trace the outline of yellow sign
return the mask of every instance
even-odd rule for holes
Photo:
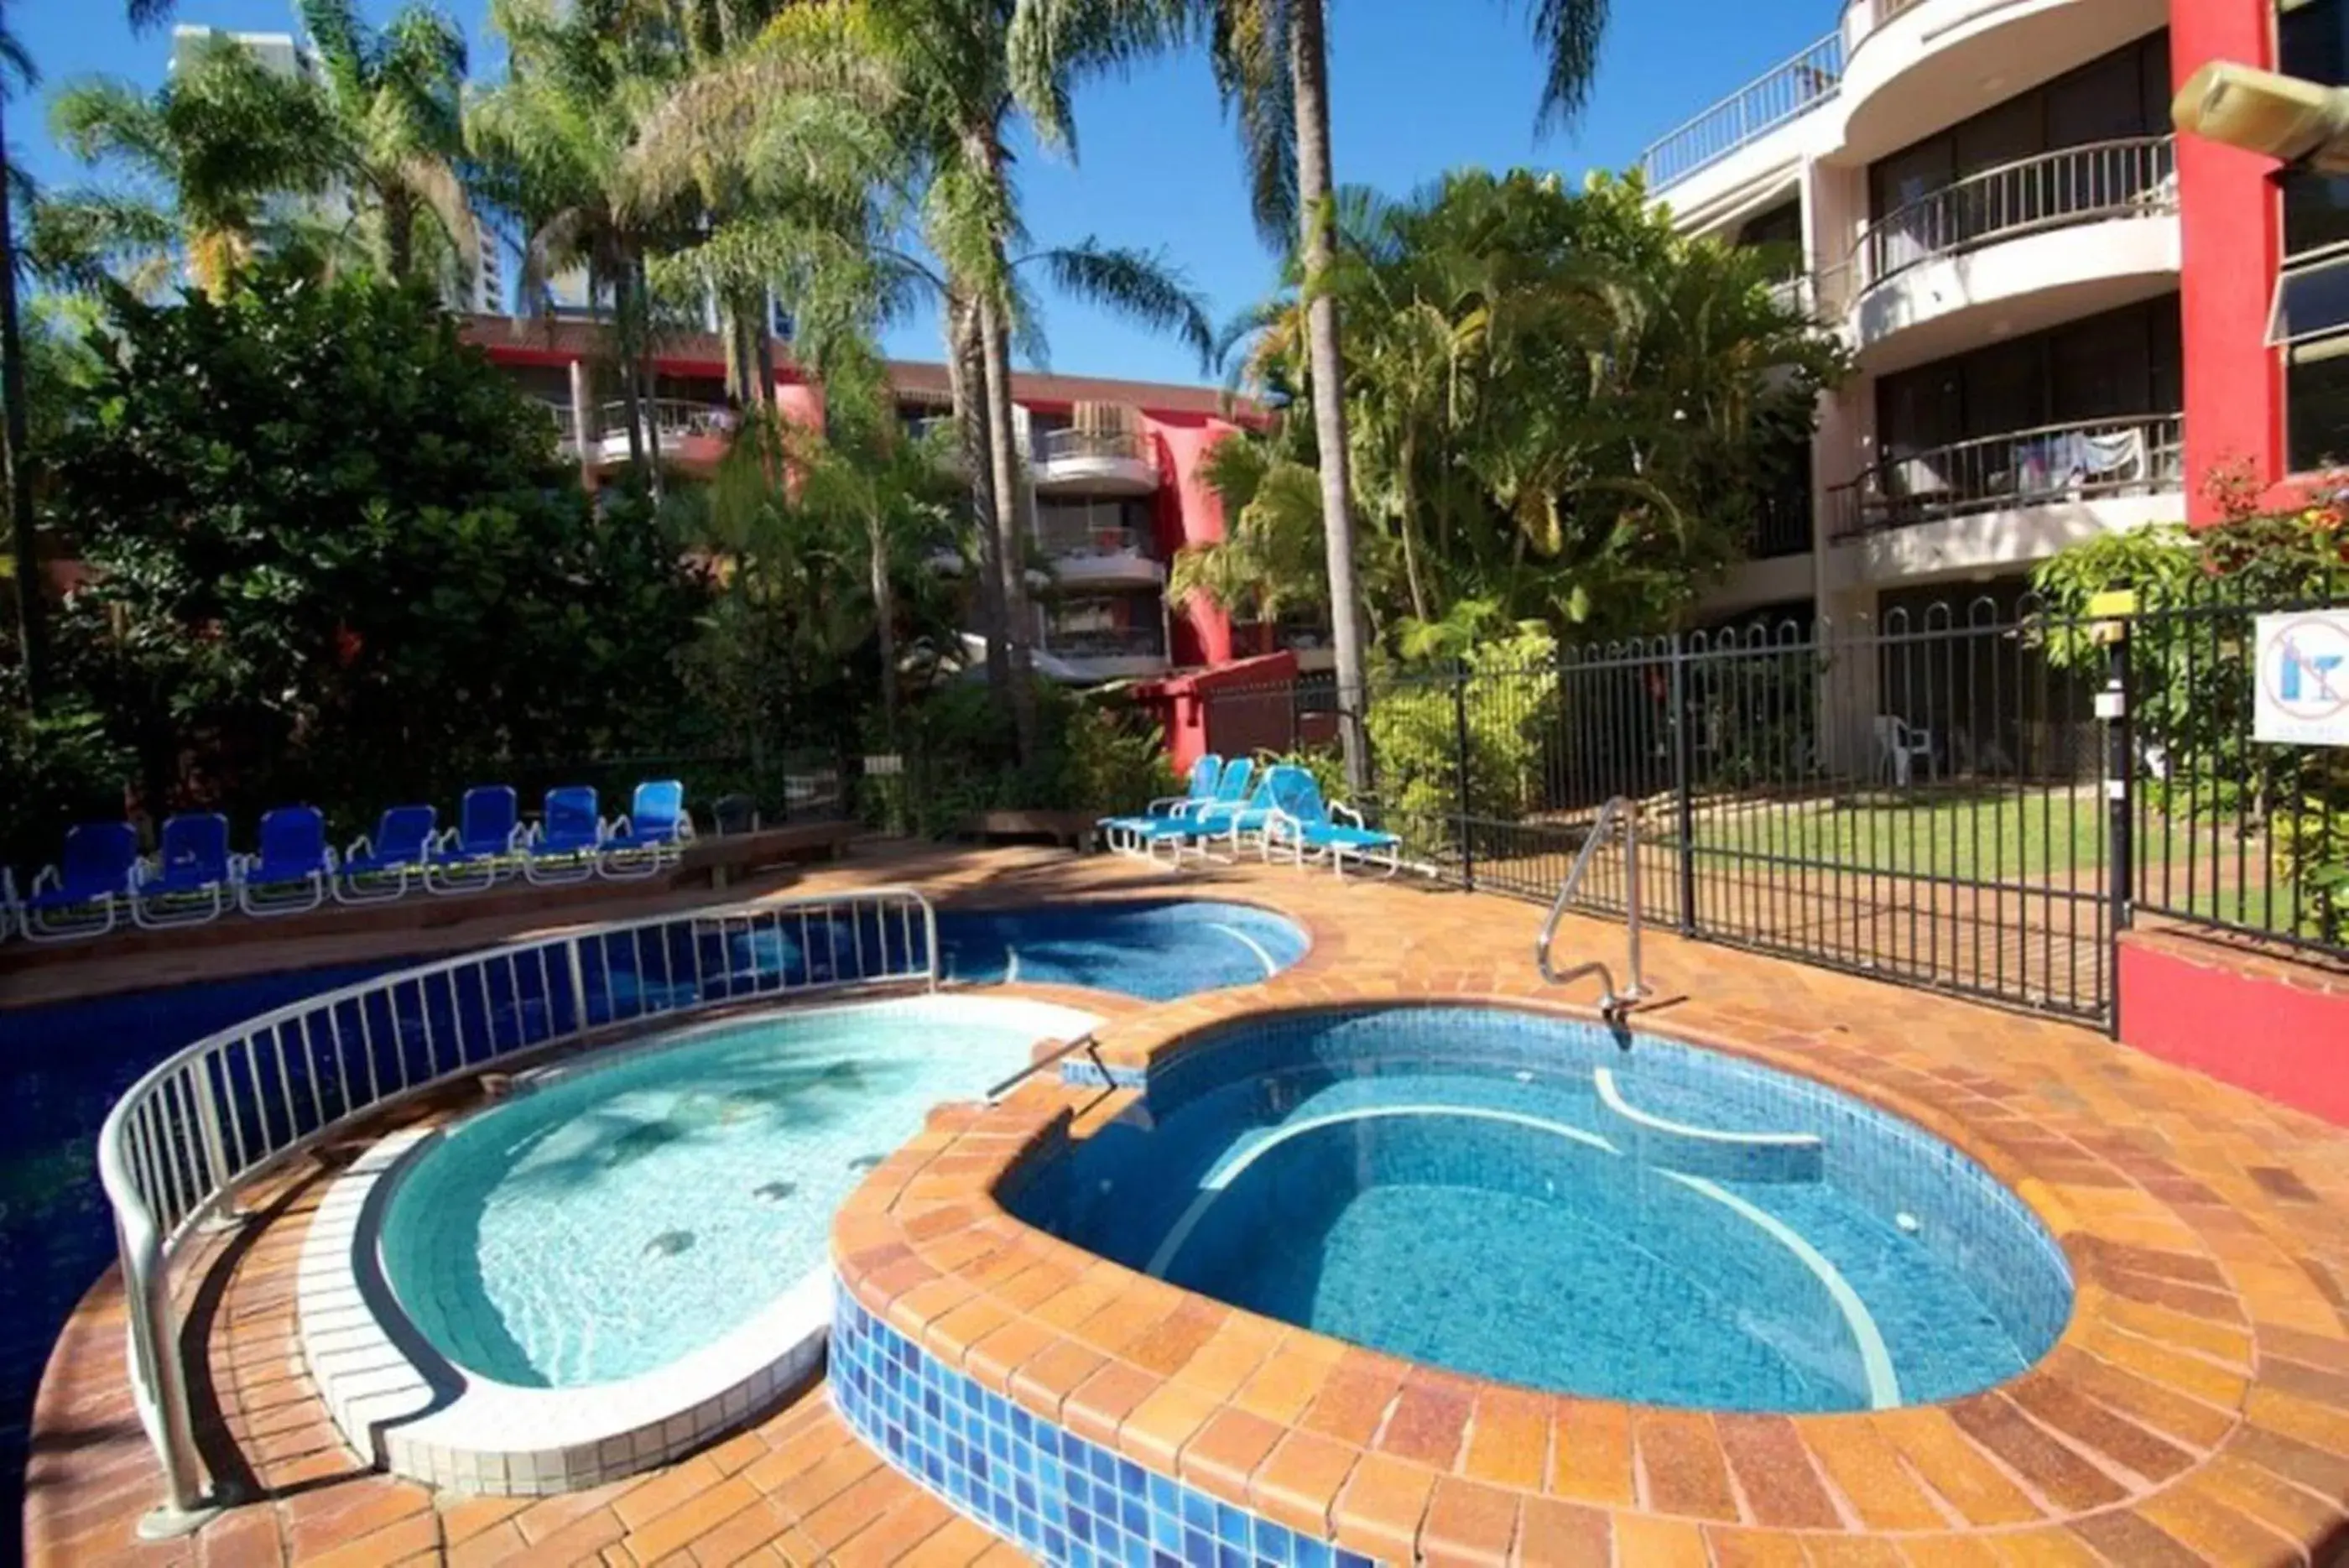
[[[2095,619],[2133,616],[2137,610],[2137,594],[2132,590],[2116,590],[2095,594],[2089,600],[2086,612],[2089,618]]]

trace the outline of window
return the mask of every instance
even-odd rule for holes
[[[2298,171],[2282,177],[2284,257],[2271,314],[2270,342],[2286,348],[2287,459],[2294,472],[2307,472],[2349,457],[2349,180]],[[2349,0],[2280,0],[2278,22],[2279,66],[2284,73],[2331,85],[2349,84]]]
[[[1915,369],[1884,377],[1877,385],[1880,455],[1897,459],[1960,441],[2018,432],[2046,425],[2176,413],[2180,407],[2181,359],[2178,299],[2169,296],[2095,317],[2054,330],[2014,338]]]

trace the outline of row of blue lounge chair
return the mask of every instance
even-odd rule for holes
[[[694,833],[679,782],[654,780],[636,786],[627,815],[606,821],[592,786],[550,789],[537,822],[522,822],[515,791],[506,786],[476,787],[463,795],[457,825],[442,831],[433,805],[398,805],[383,812],[375,830],[339,854],[329,845],[324,815],[311,806],[277,807],[262,816],[254,854],[234,854],[226,817],[213,813],[177,815],[162,824],[154,857],[141,857],[137,831],[129,823],[85,824],[67,831],[57,865],[44,870],[21,899],[9,875],[0,871],[0,938],[17,930],[35,942],[101,936],[127,918],[139,928],[161,929],[209,922],[233,906],[250,916],[268,917],[313,911],[329,899],[353,906],[397,899],[416,887],[440,896],[481,890],[517,875],[538,885],[645,877],[678,859]]]
[[[1369,827],[1359,810],[1326,800],[1309,771],[1290,763],[1275,763],[1258,774],[1251,758],[1228,761],[1210,753],[1193,764],[1185,794],[1152,802],[1143,815],[1103,818],[1098,826],[1103,842],[1111,851],[1156,860],[1163,846],[1178,868],[1187,855],[1206,859],[1219,842],[1235,859],[1252,840],[1267,862],[1286,851],[1297,864],[1327,859],[1341,878],[1349,860],[1381,867],[1390,877],[1401,867],[1399,836]]]

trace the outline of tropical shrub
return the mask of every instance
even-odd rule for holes
[[[241,811],[310,799],[355,822],[392,798],[445,799],[457,788],[494,778],[507,760],[660,749],[689,705],[672,653],[688,639],[705,585],[643,504],[626,496],[592,501],[555,458],[551,424],[422,294],[352,277],[325,283],[289,265],[268,265],[224,297],[159,307],[115,289],[96,346],[101,362],[52,450],[47,519],[88,567],[57,626],[60,668],[135,761],[140,796],[156,812],[200,801]]]
[[[1514,821],[1538,804],[1539,767],[1545,738],[1557,725],[1559,680],[1556,641],[1547,630],[1528,629],[1477,648],[1458,662],[1433,667],[1399,666],[1376,684],[1367,721],[1382,807],[1422,831],[1439,826],[1458,811],[1463,769],[1462,729],[1464,710],[1467,815],[1500,821]]]
[[[2307,935],[2349,943],[2349,753],[2330,748],[2270,745],[2251,740],[2255,611],[2339,601],[2349,589],[2349,476],[2333,476],[2313,486],[2304,504],[2279,511],[2262,507],[2259,487],[2242,472],[2221,472],[2210,484],[2222,515],[2208,526],[2166,525],[2103,537],[2063,552],[2036,569],[2033,582],[2048,605],[2043,643],[2051,664],[2100,680],[2107,655],[2087,619],[2092,597],[2106,590],[2134,590],[2140,608],[2127,644],[2131,707],[2142,758],[2137,781],[2164,818],[2262,843],[2245,855],[2267,859],[2270,877],[2300,889]]]

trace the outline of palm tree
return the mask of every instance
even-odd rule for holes
[[[323,196],[348,166],[342,125],[326,94],[315,83],[272,69],[234,39],[217,34],[200,46],[187,67],[150,95],[120,79],[98,78],[68,85],[51,102],[51,127],[59,142],[86,163],[113,165],[128,172],[135,183],[131,191],[73,191],[56,198],[56,221],[79,228],[89,244],[122,262],[153,264],[175,257],[205,293],[221,296],[265,236],[292,233],[299,222],[285,202]],[[171,240],[160,256],[151,243],[165,233]]]
[[[1287,251],[1291,234],[1301,265],[1310,377],[1321,392],[1314,400],[1341,720],[1350,787],[1365,794],[1370,783],[1360,708],[1365,688],[1345,410],[1338,302],[1325,284],[1335,253],[1326,0],[1017,0],[1022,15],[1012,28],[1014,68],[1022,100],[1048,135],[1061,129],[1055,109],[1068,100],[1057,79],[1058,61],[1082,39],[1124,57],[1205,28],[1219,86],[1238,124],[1258,225],[1268,241]],[[1539,117],[1545,126],[1571,118],[1584,106],[1596,70],[1609,0],[1533,0],[1531,24],[1536,45],[1548,57]]]
[[[965,432],[975,509],[983,519],[983,570],[991,685],[1008,692],[1023,758],[1034,756],[1038,722],[1032,686],[1032,618],[1028,611],[1020,481],[1009,377],[1014,335],[1033,346],[1036,311],[1019,274],[1028,266],[1047,274],[1057,286],[1186,336],[1204,351],[1210,339],[1204,312],[1183,281],[1156,256],[1092,245],[1032,251],[1018,215],[1007,138],[1019,108],[1009,77],[1009,30],[1018,10],[1012,0],[858,0],[858,4],[809,8],[844,15],[864,57],[887,74],[893,91],[884,122],[905,165],[895,184],[896,205],[936,265],[914,257],[911,245],[874,244],[863,263],[834,275],[856,280],[848,293],[880,298],[883,315],[925,296],[940,304],[957,427]],[[791,125],[803,110],[777,111],[779,74],[802,68],[802,13],[785,11],[754,46],[724,61],[695,92],[699,127],[678,130],[678,143],[710,158],[722,140],[713,127],[744,141]],[[1117,48],[1087,43],[1068,51],[1050,68],[1051,90],[1064,94],[1080,74],[1121,58]],[[784,256],[771,249],[770,265],[783,271]]]
[[[404,6],[381,31],[370,28],[357,15],[353,0],[298,0],[297,9],[334,108],[343,122],[351,157],[347,183],[356,213],[372,219],[374,257],[385,275],[404,282],[418,275],[418,220],[429,215],[465,275],[479,265],[479,228],[456,166],[462,149],[460,100],[467,57],[463,36],[446,17],[420,5]]]
[[[20,658],[27,706],[37,710],[46,696],[48,679],[45,614],[36,550],[23,340],[16,289],[16,254],[14,223],[19,183],[8,158],[4,127],[0,129],[0,468],[5,466],[18,624]],[[0,24],[0,105],[37,85],[38,69],[19,41]]]

